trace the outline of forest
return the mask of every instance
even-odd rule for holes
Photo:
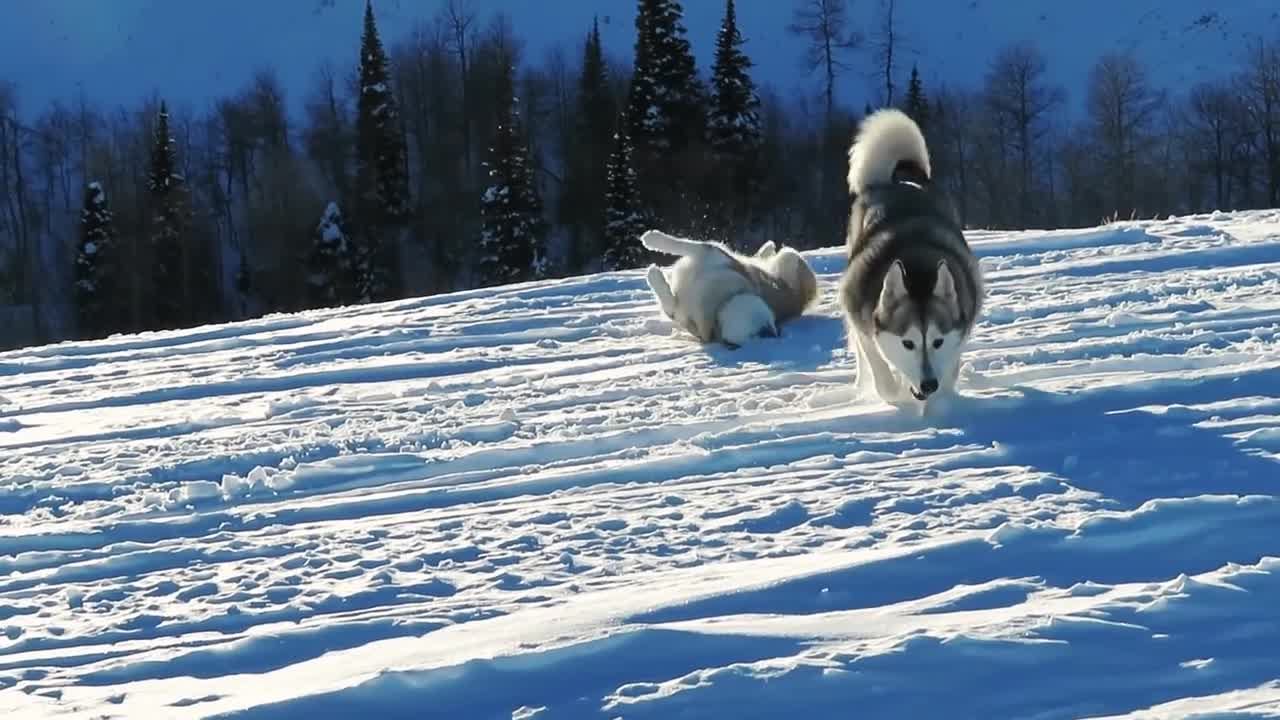
[[[203,109],[173,108],[160,96],[131,107],[96,107],[81,96],[23,114],[20,87],[0,74],[0,347],[230,321],[270,313],[410,297],[643,265],[650,261],[634,239],[648,226],[752,249],[767,239],[807,249],[842,244],[848,206],[844,156],[859,119],[878,107],[897,106],[916,118],[929,137],[935,172],[969,228],[1057,228],[1214,210],[1280,206],[1280,38],[1251,42],[1234,73],[1189,87],[1158,88],[1136,56],[1119,50],[1095,59],[1078,121],[1064,123],[1066,92],[1047,81],[1048,61],[1034,44],[1000,48],[978,87],[925,87],[922,67],[907,62],[893,0],[881,0],[880,23],[855,28],[845,0],[795,0],[789,31],[804,40],[808,52],[797,60],[817,89],[809,94],[759,87],[752,79],[751,45],[738,31],[734,0],[724,0],[723,22],[716,37],[689,37],[678,0],[637,0],[634,52],[623,58],[607,53],[591,23],[540,59],[525,56],[518,28],[504,15],[481,16],[463,0],[443,0],[399,40],[384,45],[372,6],[353,30],[349,65],[318,64],[297,112],[273,69],[263,68],[232,97],[212,98]],[[851,108],[844,87],[879,77],[877,98]],[[714,64],[697,68],[691,44],[715,44]]]

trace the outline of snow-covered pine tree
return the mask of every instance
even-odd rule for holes
[[[702,192],[712,230],[732,241],[740,236],[740,228],[751,223],[754,209],[759,206],[754,200],[761,184],[759,161],[762,141],[759,98],[749,72],[752,63],[743,50],[744,40],[737,26],[735,0],[726,0],[723,20],[717,36],[717,45],[712,74],[710,105],[707,124],[707,138],[714,162],[712,173]]]
[[[559,220],[571,229],[568,264],[571,272],[578,272],[599,259],[602,250],[604,230],[604,198],[601,191],[606,179],[605,171],[611,149],[616,115],[615,100],[611,89],[597,21],[588,35],[585,44],[576,107],[576,119],[573,136],[566,139],[565,157],[566,171],[565,189],[560,198]]]
[[[80,243],[75,263],[76,277],[76,294],[80,336],[88,338],[103,337],[118,329],[125,316],[125,305],[118,290],[116,242],[113,214],[108,208],[105,194],[101,183],[94,181],[86,185],[85,198],[80,221]]]
[[[608,163],[605,195],[606,207],[605,247],[603,257],[603,267],[607,271],[637,268],[647,260],[647,252],[638,239],[649,227],[643,208],[632,156],[632,148],[625,119],[620,117],[614,137],[614,147]]]
[[[477,272],[479,285],[490,286],[545,278],[548,271],[545,247],[547,227],[528,149],[521,126],[513,85],[514,68],[504,59],[504,72],[499,81],[498,107],[502,108],[486,167],[490,183],[481,197],[482,224]]]
[[[189,226],[186,207],[184,179],[177,171],[175,144],[169,129],[169,116],[166,104],[162,101],[154,129],[148,186],[151,215],[149,250],[151,261],[151,292],[144,294],[144,312],[149,313],[149,326],[157,330],[182,326],[189,318],[191,278],[187,261],[189,254],[185,245]]]
[[[315,232],[307,263],[308,270],[307,277],[308,302],[310,307],[328,307],[351,303],[356,299],[356,286],[354,248],[348,237],[341,211],[336,202],[331,202],[326,206]]]
[[[908,89],[903,106],[903,112],[913,119],[927,134],[931,107],[924,93],[917,66],[913,65]]]
[[[761,142],[760,100],[749,72],[753,64],[742,49],[744,41],[737,26],[734,0],[726,0],[725,12],[717,38],[717,45],[712,74],[710,107],[707,122],[707,135],[710,146],[717,156],[748,160],[758,152]]]
[[[399,296],[397,264],[399,232],[410,217],[406,143],[397,102],[391,87],[388,58],[378,32],[371,1],[366,3],[360,53],[359,74],[360,83],[357,107],[356,189],[357,195],[356,217],[358,301],[376,302]]]
[[[628,131],[636,148],[663,157],[678,153],[704,134],[704,89],[698,77],[694,59],[682,20],[683,10],[679,0],[639,0],[636,22],[637,34],[633,76],[629,92],[627,115],[630,124]]]

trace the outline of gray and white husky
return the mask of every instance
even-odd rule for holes
[[[649,265],[647,280],[663,312],[677,324],[704,343],[720,342],[733,349],[758,336],[777,337],[780,324],[802,314],[818,295],[817,277],[807,262],[795,249],[784,246],[780,251],[771,240],[762,245],[753,256],[742,255],[719,243],[678,238],[656,230],[650,230],[642,235],[641,242],[649,249],[681,257],[672,267],[669,275],[656,265]]]
[[[917,124],[901,111],[885,108],[865,118],[849,151],[849,189],[853,198],[846,247],[849,262],[838,289],[850,340],[857,353],[857,388],[864,397],[873,391],[892,405],[916,399],[924,413],[928,399],[939,391],[953,393],[963,351],[982,306],[984,287],[980,266],[963,235],[954,207],[940,190],[934,187],[927,144]]]

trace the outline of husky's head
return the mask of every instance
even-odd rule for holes
[[[884,358],[901,376],[916,399],[922,402],[939,389],[939,379],[953,378],[958,365],[965,336],[964,324],[953,275],[945,261],[939,261],[931,291],[926,286],[913,292],[908,288],[906,270],[901,261],[895,261],[887,271],[874,314],[875,341]]]

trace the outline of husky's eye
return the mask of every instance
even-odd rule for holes
[[[908,350],[915,350],[915,344],[912,340],[908,339],[903,339],[902,342],[903,346]]]
[[[932,345],[934,349],[938,349],[942,347],[944,340],[943,338],[937,338],[933,340]]]

